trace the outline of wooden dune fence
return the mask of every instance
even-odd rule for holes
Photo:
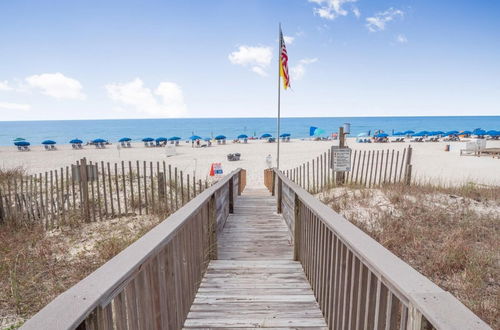
[[[351,171],[347,172],[334,172],[330,165],[332,162],[332,154],[331,149],[312,160],[302,164],[292,169],[283,171],[287,177],[300,186],[312,193],[316,193],[326,188],[342,184],[350,184],[371,187],[387,183],[403,183],[410,184],[412,167],[411,163],[412,151],[411,145],[402,150],[387,149],[385,150],[353,150],[351,153]]]
[[[163,162],[130,161],[117,163],[101,162],[89,162],[84,158],[73,165],[39,174],[8,179],[0,185],[0,222],[13,221],[21,223],[41,223],[47,228],[78,222],[101,221],[105,219],[135,214],[167,214],[179,208],[208,187],[207,179],[199,179]]]

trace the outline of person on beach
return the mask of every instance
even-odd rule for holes
[[[272,168],[272,158],[271,154],[268,154],[266,158],[266,162],[267,168]]]

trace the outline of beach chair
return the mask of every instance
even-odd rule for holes
[[[23,151],[30,151],[30,150],[29,146],[24,146],[23,149]]]
[[[248,143],[248,139],[246,137],[243,141],[244,144],[247,144]]]
[[[51,145],[50,147],[50,151],[51,149],[52,151],[56,150],[56,146],[55,145]]]
[[[105,149],[106,148],[104,142],[103,144],[101,141],[100,146],[101,149]]]
[[[127,148],[131,148],[131,143],[129,142],[126,143]]]
[[[286,142],[290,142],[290,137],[286,137]]]
[[[78,144],[77,145],[79,149],[83,149],[83,145],[80,143]]]
[[[18,151],[23,151],[21,146],[17,146]]]
[[[49,145],[46,145],[45,143],[44,148],[46,151],[50,150],[50,149]]]

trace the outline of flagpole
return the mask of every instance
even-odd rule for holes
[[[280,154],[280,92],[281,78],[281,74],[280,70],[281,68],[280,64],[281,58],[281,23],[279,23],[279,29],[278,42],[279,46],[278,53],[278,103],[277,124],[277,159],[276,166],[278,170],[279,168]]]

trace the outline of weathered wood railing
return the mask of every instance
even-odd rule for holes
[[[178,329],[182,327],[209,261],[216,258],[216,248],[217,236],[232,209],[235,197],[243,190],[245,182],[245,171],[238,169],[204,191],[141,238],[77,284],[56,298],[26,323],[21,329]]]
[[[452,295],[439,287],[389,251],[369,236],[286,177],[284,173],[275,170],[275,193],[277,197],[278,212],[282,213],[288,225],[294,245],[294,258],[301,262],[330,329],[490,329],[487,325]]]

